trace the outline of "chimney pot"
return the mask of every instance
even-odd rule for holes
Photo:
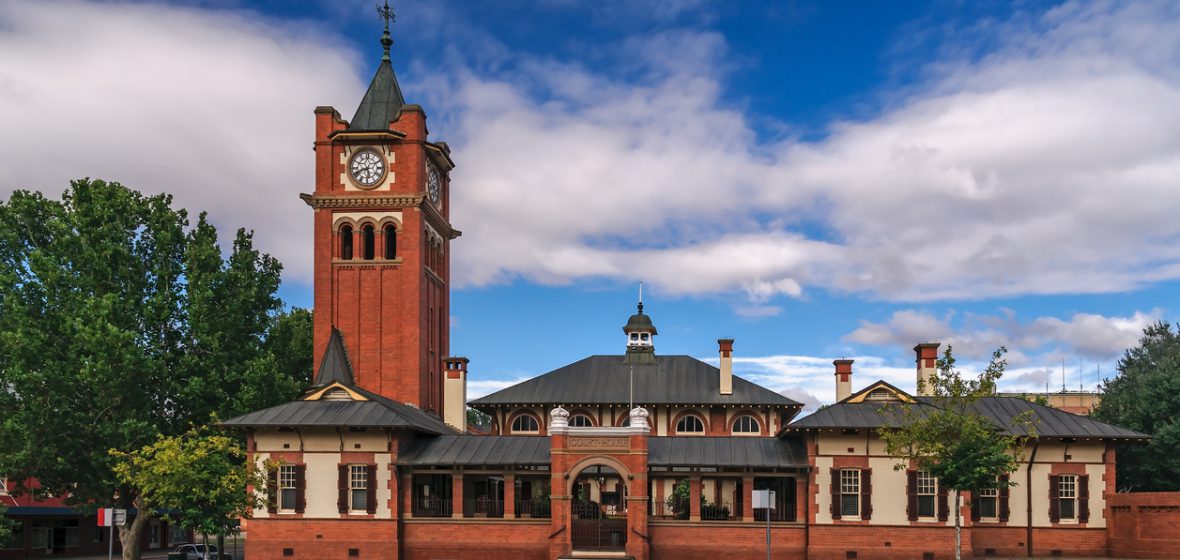
[[[732,395],[732,351],[734,339],[718,339],[719,351],[720,356],[719,365],[719,380],[720,394],[725,395]]]
[[[840,402],[848,398],[851,394],[852,365],[855,360],[842,358],[832,361],[835,367],[836,387],[836,402]]]

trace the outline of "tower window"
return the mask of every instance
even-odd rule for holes
[[[649,339],[649,334],[647,333],[641,333],[640,335],[640,339],[643,341],[648,341]]]
[[[631,333],[630,335],[630,339],[633,341],[638,341],[639,339],[639,334],[637,333]]]
[[[677,423],[676,428],[677,434],[692,433],[704,433],[704,425],[700,418],[692,415],[682,417]]]
[[[363,259],[368,260],[374,259],[375,245],[375,232],[372,225],[365,225],[362,229]]]
[[[384,258],[388,260],[392,260],[396,258],[396,229],[394,225],[390,224],[384,227]]]
[[[353,257],[353,227],[346,225],[340,229],[341,255],[341,260],[351,260]]]

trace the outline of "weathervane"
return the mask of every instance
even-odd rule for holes
[[[383,20],[385,25],[383,34],[380,41],[384,51],[383,60],[389,60],[390,54],[390,48],[393,42],[390,35],[390,31],[389,27],[391,22],[395,22],[396,18],[392,9],[390,8],[388,0],[385,0],[384,6],[377,6],[377,14]]]

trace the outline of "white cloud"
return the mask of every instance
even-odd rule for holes
[[[1034,360],[1029,355],[1036,354],[1042,360],[1080,357],[1097,360],[1109,360],[1138,343],[1145,327],[1159,320],[1162,314],[1161,310],[1139,311],[1125,317],[1077,313],[1066,319],[1054,317],[1039,317],[1029,321],[1020,321],[1011,309],[997,315],[965,314],[959,325],[952,325],[952,313],[940,318],[926,311],[908,309],[895,312],[886,322],[861,321],[861,326],[843,338],[849,341],[876,346],[897,346],[906,351],[919,342],[929,341],[952,345],[958,357],[977,360],[986,358],[1001,345],[1008,348],[1007,362],[1020,367]]]
[[[872,119],[831,122],[829,135],[817,141],[761,139],[747,114],[723,95],[734,60],[720,34],[677,28],[600,47],[592,63],[511,52],[479,28],[443,51],[446,64],[417,59],[402,83],[427,106],[436,132],[456,148],[454,223],[466,233],[454,246],[459,287],[525,280],[556,285],[586,279],[644,279],[668,294],[743,293],[747,312],[768,314],[775,298],[802,297],[816,287],[895,300],[965,299],[1008,295],[1120,291],[1180,276],[1180,198],[1175,194],[1180,165],[1180,14],[1175,4],[1067,4],[1034,18],[996,25],[981,56],[933,62],[916,88],[882,93],[891,103]],[[13,133],[0,138],[1,194],[18,187],[58,191],[69,178],[85,175],[115,179],[144,190],[174,192],[180,206],[209,210],[218,226],[255,228],[260,247],[282,259],[292,280],[310,282],[310,214],[295,195],[312,187],[312,107],[330,103],[350,113],[374,64],[309,25],[271,21],[253,13],[138,4],[67,2],[11,2],[0,5],[0,118]],[[1103,352],[1102,334],[1074,319],[1069,327],[1081,350]]]
[[[319,27],[265,19],[252,12],[214,11],[158,4],[64,2],[0,2],[0,118],[7,132],[0,136],[0,197],[17,188],[59,193],[70,180],[87,176],[118,181],[145,192],[171,192],[179,206],[195,211],[206,209],[227,239],[237,227],[255,228],[257,246],[281,259],[294,280],[310,281],[311,212],[297,196],[313,189],[313,110],[316,105],[357,102],[363,90],[356,55]]]

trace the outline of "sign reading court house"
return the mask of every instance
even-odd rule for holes
[[[626,437],[583,437],[570,437],[568,443],[568,449],[603,449],[608,450],[629,449],[629,439]]]

